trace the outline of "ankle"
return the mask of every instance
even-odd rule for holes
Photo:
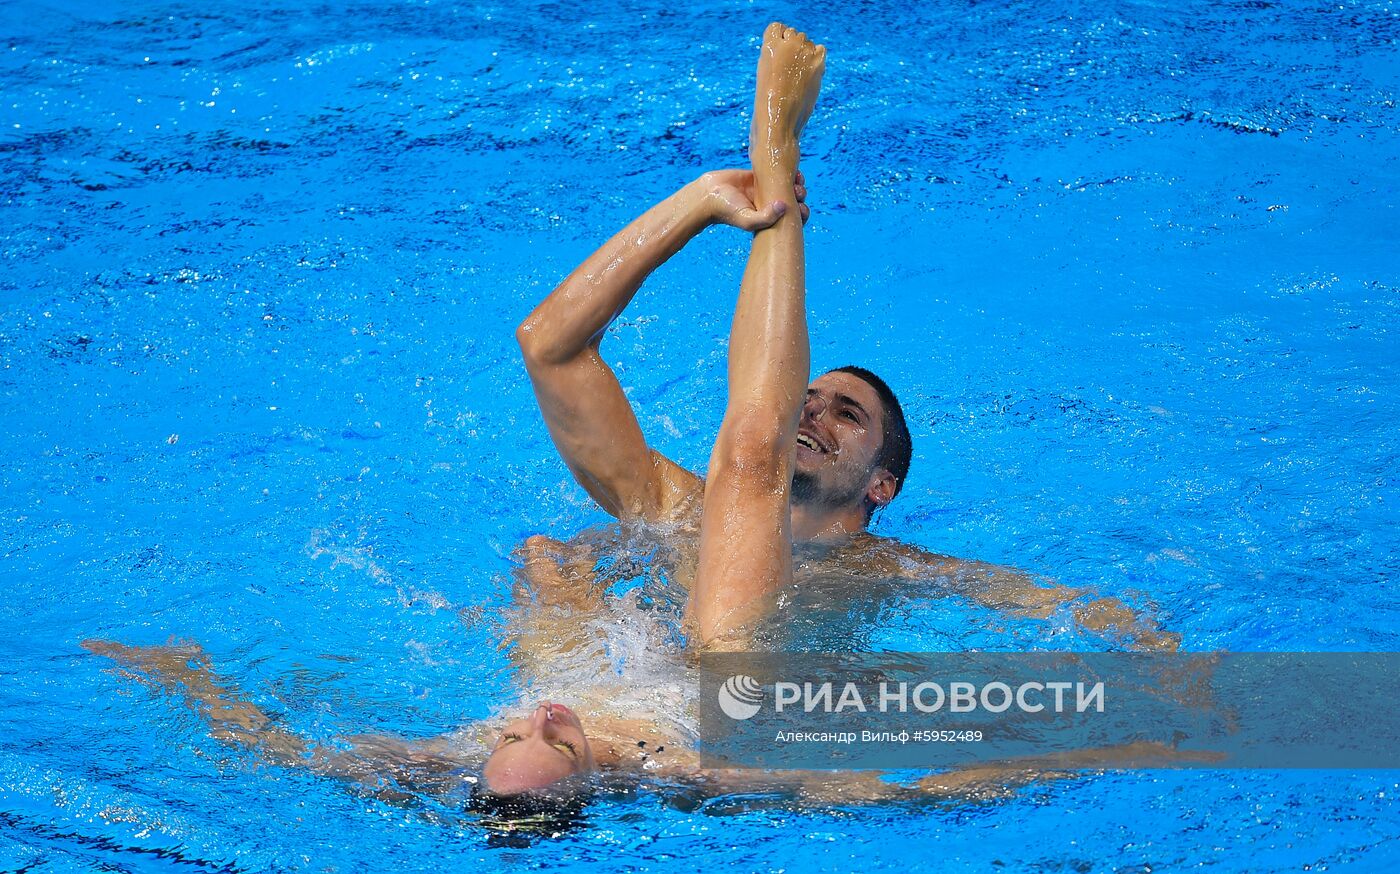
[[[795,180],[797,165],[796,159],[776,158],[766,155],[758,155],[753,163],[756,201],[764,203],[780,200],[787,202],[790,207],[796,207]]]

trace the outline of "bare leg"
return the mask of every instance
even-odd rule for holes
[[[601,658],[605,655],[602,642],[588,622],[605,612],[604,591],[594,572],[595,557],[592,548],[584,543],[565,543],[539,534],[527,539],[516,554],[524,563],[517,573],[513,609],[508,612],[508,626],[499,647],[509,651],[511,660],[527,684],[550,673],[550,667],[562,657],[576,657],[581,650],[593,650]]]
[[[791,516],[789,497],[797,425],[809,372],[802,223],[793,185],[799,156],[799,136],[815,102],[824,70],[825,50],[797,32],[775,23],[766,30],[760,61],[750,151],[754,164],[756,205],[782,201],[787,211],[774,226],[756,233],[740,292],[729,345],[729,396],[725,416],[711,456],[706,483],[697,576],[690,607],[697,643],[703,646],[739,645],[741,631],[768,610],[773,594],[791,580]]]
[[[602,604],[603,591],[594,573],[596,557],[588,545],[580,543],[567,543],[542,535],[528,537],[516,555],[523,560],[523,567],[515,594],[517,605],[532,601],[537,605],[586,610],[598,609]]]

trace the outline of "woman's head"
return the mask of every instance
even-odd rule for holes
[[[578,716],[566,706],[545,701],[529,715],[508,724],[502,730],[482,772],[482,778],[488,791],[500,797],[547,788],[564,780],[590,773],[595,769],[594,756]]]

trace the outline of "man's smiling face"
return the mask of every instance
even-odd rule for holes
[[[810,384],[799,423],[792,494],[794,503],[835,507],[859,505],[865,498],[875,471],[875,462],[883,443],[884,407],[876,390],[864,380],[850,373],[834,371],[822,375]]]

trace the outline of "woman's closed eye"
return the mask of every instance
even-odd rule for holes
[[[572,742],[562,739],[556,739],[550,743],[551,745],[573,758],[578,759],[578,751],[576,746]],[[510,743],[523,740],[522,736],[513,732],[508,732],[502,734],[497,746],[500,747]]]

